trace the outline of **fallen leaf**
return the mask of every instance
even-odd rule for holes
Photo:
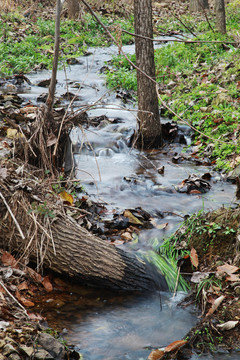
[[[21,138],[19,137],[23,138],[24,136],[23,134],[19,133],[17,129],[8,128],[7,131],[7,138],[14,139]]]
[[[130,222],[130,223],[138,225],[143,225],[143,223],[128,210],[125,210],[123,216],[128,218]]]
[[[127,231],[121,234],[121,239],[125,240],[126,241],[131,241],[132,240],[132,236],[130,232]]]
[[[198,267],[199,263],[198,256],[196,251],[195,248],[192,248],[190,254],[190,258],[192,265],[196,268]]]
[[[25,281],[23,282],[22,283],[18,285],[18,289],[19,291],[23,290],[27,290],[28,288],[27,282]]]
[[[37,314],[27,312],[28,315],[31,320],[42,321],[40,320],[45,320],[45,318],[41,316],[41,315],[37,313]]]
[[[230,330],[234,328],[239,322],[240,321],[228,321],[222,324],[218,324],[216,325],[219,329],[224,331],[225,330]]]
[[[240,281],[240,278],[238,274],[230,274],[230,275],[226,277],[226,281],[235,282],[236,282]]]
[[[31,301],[27,299],[18,292],[20,291],[16,291],[15,295],[16,297],[22,305],[28,307],[32,307],[36,305]]]
[[[45,276],[43,280],[42,279],[42,283],[44,287],[47,292],[51,292],[53,289],[53,287],[50,281],[48,276]]]
[[[64,190],[65,191],[60,192],[59,195],[64,201],[65,202],[69,205],[72,206],[74,201],[73,196]]]
[[[206,315],[207,316],[208,316],[214,313],[214,312],[219,306],[225,298],[225,297],[226,296],[222,295],[216,299]]]
[[[174,351],[178,349],[183,346],[183,345],[187,343],[187,341],[185,340],[178,340],[176,341],[175,341],[170,344],[165,348],[165,352],[169,352]]]
[[[2,255],[1,262],[2,260],[3,265],[8,266],[10,266],[14,268],[18,268],[18,265],[16,260],[12,255],[5,251],[4,251]]]
[[[217,274],[220,275],[224,275],[225,273],[229,275],[233,274],[234,273],[239,270],[239,267],[232,265],[230,265],[226,263],[226,264],[217,267]]]
[[[48,136],[47,141],[47,147],[49,147],[56,144],[57,140],[56,136],[52,133],[51,132]]]
[[[191,281],[191,282],[196,283],[200,283],[201,281],[202,280],[208,278],[210,274],[210,272],[201,272],[197,271],[199,272],[195,272],[192,274]]]
[[[0,176],[3,180],[4,179],[7,177],[7,168],[0,168]]]
[[[157,349],[155,350],[153,350],[149,355],[147,359],[148,360],[160,360],[164,355],[164,351]]]
[[[32,279],[38,283],[41,283],[42,281],[42,276],[39,274],[34,270],[28,267],[27,266],[26,271]]]
[[[201,194],[201,191],[194,189],[192,190],[191,191],[190,189],[189,194]]]

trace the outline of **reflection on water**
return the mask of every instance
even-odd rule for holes
[[[150,295],[146,294],[144,295],[114,294],[101,290],[83,288],[79,288],[79,295],[73,294],[71,302],[67,302],[56,311],[56,307],[52,308],[48,315],[51,324],[60,324],[68,329],[68,334],[66,337],[70,344],[76,345],[84,356],[84,360],[100,360],[127,359],[137,360],[142,357],[146,359],[152,348],[165,346],[173,341],[178,340],[196,323],[196,318],[195,309],[191,307],[184,309],[178,306],[178,302],[183,298],[184,294],[179,294],[173,299],[172,294],[166,293]]]

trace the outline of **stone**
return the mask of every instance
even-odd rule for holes
[[[41,349],[37,350],[34,354],[34,360],[52,360],[57,359],[55,358],[49,354],[49,352],[43,349]]]
[[[8,360],[21,360],[20,356],[16,353],[13,353],[8,356]]]
[[[38,343],[47,351],[52,355],[54,359],[64,359],[65,351],[65,347],[57,340],[52,336],[50,334],[44,333],[40,333],[38,337]]]
[[[31,357],[35,350],[33,347],[30,347],[25,345],[21,345],[20,348],[21,352],[22,352],[29,357]]]
[[[7,344],[4,346],[2,351],[3,355],[7,356],[10,355],[10,354],[15,352],[15,353],[17,352],[15,348],[12,346],[14,345],[12,345],[8,343],[9,344]]]

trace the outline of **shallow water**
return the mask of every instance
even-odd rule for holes
[[[81,64],[67,67],[67,82],[63,70],[58,72],[57,95],[63,95],[68,90],[79,95],[81,99],[73,104],[75,109],[88,104],[93,104],[101,98],[100,103],[88,112],[89,116],[105,115],[112,119],[118,119],[117,123],[106,123],[98,128],[90,127],[83,132],[79,129],[74,129],[71,136],[74,147],[77,170],[76,174],[91,197],[106,204],[109,218],[116,209],[134,208],[139,206],[148,211],[154,216],[158,212],[166,213],[164,219],[156,218],[157,223],[169,223],[164,230],[154,229],[142,231],[139,241],[139,247],[144,248],[152,237],[161,239],[176,230],[183,216],[204,209],[215,209],[224,204],[229,205],[235,201],[235,187],[223,181],[220,175],[207,166],[197,166],[192,160],[177,164],[172,163],[172,157],[183,150],[187,153],[192,150],[183,145],[175,144],[166,145],[161,151],[143,152],[128,147],[127,143],[136,125],[136,109],[132,106],[123,104],[113,93],[108,94],[103,76],[99,75],[99,70],[118,50],[114,47],[92,50],[93,54],[80,59]],[[197,320],[193,308],[182,309],[176,305],[181,297],[180,293],[173,300],[171,294],[166,293],[161,296],[162,308],[161,312],[159,294],[149,296],[138,296],[106,293],[102,290],[81,288],[56,309],[44,309],[48,316],[50,324],[68,329],[67,341],[77,346],[83,354],[85,360],[129,359],[134,360],[147,357],[152,348],[164,346],[183,337]],[[200,175],[212,171],[211,190],[204,195],[190,195],[176,192],[174,188],[192,173]],[[33,85],[31,90],[24,94],[25,99],[35,102],[44,89]],[[50,77],[50,72],[45,71],[28,76],[33,84]],[[223,360],[235,359],[234,355],[222,355],[216,358]],[[165,167],[164,175],[160,175],[156,169],[161,166]],[[133,52],[134,46],[125,47],[126,51]],[[188,142],[189,140],[189,131],[183,128]],[[212,360],[211,356],[203,358],[207,360]],[[194,360],[200,357],[193,357]]]

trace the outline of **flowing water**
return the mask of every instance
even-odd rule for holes
[[[71,136],[77,170],[76,175],[81,181],[90,196],[96,200],[104,203],[108,209],[108,216],[111,218],[113,212],[128,208],[141,207],[156,216],[156,222],[168,224],[161,230],[156,228],[143,231],[140,236],[138,247],[147,247],[150,239],[155,237],[161,240],[178,228],[183,216],[197,211],[203,208],[206,210],[215,209],[223,205],[229,205],[235,201],[235,186],[223,181],[220,175],[207,166],[199,165],[189,155],[193,150],[177,143],[166,145],[160,151],[142,152],[128,147],[128,141],[136,127],[136,107],[124,104],[113,92],[109,93],[105,85],[104,77],[99,72],[100,68],[118,52],[115,47],[91,50],[92,54],[80,59],[80,63],[58,72],[57,96],[63,95],[67,90],[73,93],[78,92],[79,99],[74,103],[74,109],[87,105],[96,105],[87,112],[90,117],[106,115],[110,120],[103,120],[98,127],[89,126],[84,132],[77,128],[73,130]],[[76,345],[87,360],[128,359],[135,360],[147,357],[153,347],[160,347],[182,338],[197,321],[196,311],[191,307],[183,309],[177,305],[183,295],[179,293],[174,299],[170,293],[161,294],[161,307],[159,294],[151,295],[114,294],[106,291],[80,287],[69,290],[66,299],[61,303],[47,311],[50,324],[69,330],[66,337],[69,342]],[[175,187],[191,174],[201,175],[212,172],[211,190],[204,195],[192,195],[176,192]],[[34,103],[39,95],[43,92],[43,88],[33,85],[29,91],[24,93],[24,98]],[[28,76],[34,85],[40,80],[49,78],[51,73],[46,71]],[[176,154],[184,150],[186,159],[179,163],[172,161]],[[186,127],[181,127],[186,140],[189,144],[191,134]],[[216,358],[223,360],[235,359],[233,355],[222,354]],[[123,50],[131,54],[134,50],[134,46],[126,46]],[[157,169],[164,165],[164,174],[159,174]],[[163,219],[157,216],[160,212],[165,215]],[[45,301],[49,305],[53,299],[49,298]],[[208,360],[212,357],[203,357]]]

